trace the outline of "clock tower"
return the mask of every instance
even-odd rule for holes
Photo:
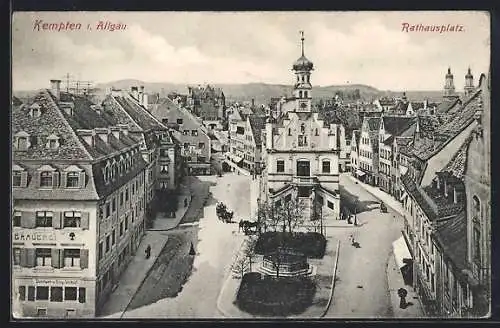
[[[301,57],[294,62],[292,70],[295,72],[296,80],[293,93],[296,100],[296,111],[301,112],[311,112],[312,86],[310,82],[311,71],[313,70],[313,63],[306,58],[304,54],[304,34],[301,30]]]

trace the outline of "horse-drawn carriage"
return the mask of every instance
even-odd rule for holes
[[[218,202],[216,206],[216,212],[218,219],[226,223],[228,223],[232,222],[232,219],[234,215],[234,212],[227,209],[227,206],[221,202]]]

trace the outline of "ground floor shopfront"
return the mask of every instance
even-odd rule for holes
[[[13,312],[15,317],[25,318],[29,317],[58,318],[90,318],[95,317],[96,311],[96,284],[94,278],[68,278],[61,275],[59,278],[49,274],[47,276],[29,277],[18,277],[14,279],[14,283]]]
[[[188,163],[187,165],[188,175],[194,176],[197,175],[210,175],[211,173],[211,164],[209,163]]]

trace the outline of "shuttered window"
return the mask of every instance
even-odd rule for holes
[[[81,212],[70,211],[66,211],[65,213],[64,211],[63,226],[65,228],[70,227],[77,228],[81,226]]]
[[[35,251],[36,262],[36,266],[51,266],[52,264],[52,253],[50,248],[36,248]]]
[[[24,286],[19,286],[18,291],[20,300],[23,301],[25,300],[26,296],[26,287]]]
[[[52,227],[53,213],[54,212],[44,211],[37,211],[36,214],[36,223],[35,227]]]
[[[21,221],[22,216],[21,212],[17,211],[13,213],[13,227],[21,227]]]
[[[80,267],[80,249],[65,249],[63,250],[64,260],[64,267]]]
[[[13,248],[13,264],[16,265],[21,265],[21,248]]]
[[[27,296],[28,301],[34,301],[35,299],[35,287],[33,286],[28,286],[28,298]]]
[[[12,183],[13,187],[20,187],[22,186],[21,177],[21,172],[19,171],[15,171],[13,172]]]

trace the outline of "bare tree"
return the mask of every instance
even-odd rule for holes
[[[255,256],[256,258],[255,248],[257,241],[257,239],[253,238],[248,238],[246,246],[243,252],[244,256],[248,259],[249,269],[249,271],[252,271],[252,265],[254,262]]]
[[[232,265],[231,264],[231,269],[239,278],[243,278],[244,274],[248,271],[249,267],[249,261],[248,257],[243,255],[238,255]]]
[[[295,230],[304,224],[304,218],[303,214],[305,207],[303,204],[296,199],[292,198],[292,199],[285,202],[279,209],[279,219],[282,220],[282,225],[286,228],[288,228],[288,233],[292,234],[297,231]],[[283,229],[284,232],[287,229]]]

